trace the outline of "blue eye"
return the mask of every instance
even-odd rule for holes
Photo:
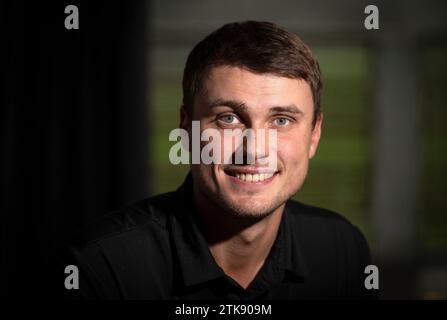
[[[274,120],[276,125],[279,126],[287,126],[285,125],[289,124],[290,120],[286,118],[278,118]]]
[[[237,123],[237,118],[233,115],[226,115],[222,116],[218,119],[228,124],[232,124]]]

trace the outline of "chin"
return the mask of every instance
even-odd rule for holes
[[[238,200],[234,199],[231,200],[227,198],[221,198],[221,204],[224,209],[230,214],[236,217],[246,219],[255,220],[259,220],[269,216],[287,200],[283,201],[279,199],[273,199],[267,202],[265,198],[261,199],[242,199]]]

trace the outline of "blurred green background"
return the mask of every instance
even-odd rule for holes
[[[423,155],[421,188],[423,191],[421,195],[422,202],[421,211],[423,230],[424,245],[430,250],[444,252],[447,247],[447,203],[446,199],[447,185],[446,167],[447,161],[447,84],[446,80],[447,68],[447,47],[440,47],[427,49],[423,56],[423,81],[424,85],[423,96],[423,109],[421,145],[421,154]]]

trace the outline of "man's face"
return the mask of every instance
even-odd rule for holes
[[[317,120],[315,127],[313,125],[313,99],[310,87],[306,81],[267,74],[256,74],[238,67],[221,66],[213,68],[205,79],[202,92],[195,99],[191,119],[183,110],[181,126],[190,131],[192,119],[200,121],[200,131],[211,128],[221,131],[222,145],[229,142],[224,140],[223,129],[251,129],[255,131],[259,129],[277,129],[277,149],[268,151],[266,155],[271,156],[268,152],[276,152],[277,162],[276,169],[268,169],[265,164],[257,163],[240,165],[234,164],[202,164],[192,165],[192,172],[194,183],[194,192],[201,199],[205,199],[224,210],[239,216],[264,217],[283,205],[301,187],[307,174],[309,159],[314,156],[320,136],[321,128],[321,119]],[[266,141],[267,146],[273,142]]]

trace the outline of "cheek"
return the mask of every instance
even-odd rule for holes
[[[294,162],[298,161],[300,162],[308,158],[310,145],[310,140],[309,136],[303,135],[297,135],[299,134],[293,136],[278,138],[278,153],[280,160],[286,163],[289,162]]]
[[[191,168],[192,175],[195,182],[199,187],[199,189],[206,190],[204,191],[214,193],[218,192],[215,175],[213,171],[213,166],[205,165],[192,165]]]
[[[200,177],[201,180],[207,180],[205,181],[211,180],[212,171],[212,167],[209,165],[200,164],[196,164],[191,166],[191,170],[193,174],[194,175]]]

